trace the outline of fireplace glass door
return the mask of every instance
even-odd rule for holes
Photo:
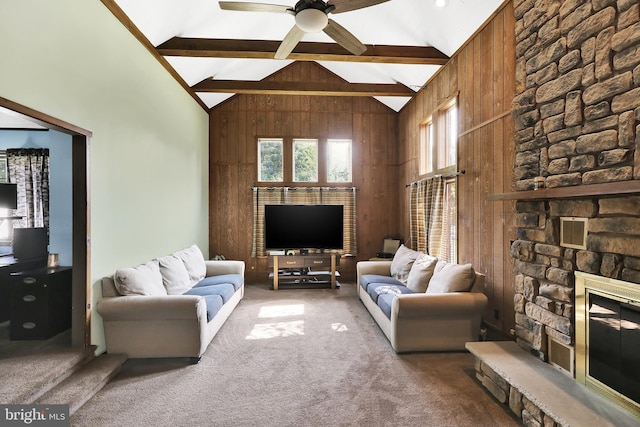
[[[595,293],[589,293],[588,326],[588,375],[628,398],[640,404],[640,308],[630,304]]]

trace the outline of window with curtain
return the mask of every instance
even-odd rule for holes
[[[17,183],[18,203],[18,209],[14,211],[14,215],[23,217],[23,219],[12,221],[14,228],[29,228],[40,227],[49,228],[49,179],[50,161],[48,149],[6,149],[6,160],[8,172],[8,182]]]
[[[253,233],[252,256],[268,256],[264,248],[264,206],[272,204],[340,204],[344,206],[344,227],[343,236],[344,248],[339,254],[345,254],[356,255],[357,251],[356,234],[356,188],[303,187],[253,187]]]

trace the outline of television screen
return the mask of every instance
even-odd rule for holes
[[[17,184],[13,183],[0,183],[0,208],[11,209],[17,209]]]
[[[265,249],[343,249],[343,226],[344,222],[343,211],[343,205],[265,205],[264,231]]]
[[[13,231],[13,253],[14,257],[21,261],[43,258],[47,259],[48,251],[49,238],[47,228],[15,228]]]

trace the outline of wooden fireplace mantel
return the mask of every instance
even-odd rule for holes
[[[487,200],[492,201],[521,200],[541,200],[559,198],[575,198],[597,196],[634,194],[635,193],[640,194],[640,180],[625,181],[593,184],[565,187],[547,188],[535,190],[518,191],[514,192],[491,194],[487,196]]]

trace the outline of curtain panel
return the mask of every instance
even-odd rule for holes
[[[272,204],[338,204],[344,206],[344,227],[343,238],[344,246],[343,250],[338,252],[341,255],[356,255],[357,251],[356,232],[356,188],[310,187],[253,187],[253,231],[252,256],[266,256],[264,240],[264,206]]]
[[[440,176],[426,178],[411,184],[410,189],[410,241],[411,247],[415,250],[424,252],[432,256],[447,260],[448,256],[447,251],[441,250],[447,246],[444,241],[445,237],[444,211],[445,180]]]
[[[17,184],[18,202],[18,208],[15,214],[24,218],[13,222],[13,228],[29,228],[40,227],[49,228],[49,174],[50,166],[49,149],[7,149],[6,152],[9,182]]]

